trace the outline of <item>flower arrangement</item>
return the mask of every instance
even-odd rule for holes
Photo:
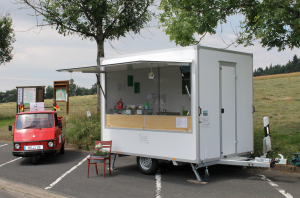
[[[90,156],[106,156],[110,153],[106,150],[102,149],[103,148],[103,144],[102,146],[100,142],[99,144],[98,144],[95,146],[96,150],[90,153]]]

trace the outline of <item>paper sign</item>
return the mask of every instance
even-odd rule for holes
[[[131,115],[131,110],[126,110],[126,114],[129,115]]]
[[[23,88],[18,88],[18,97],[17,95],[18,99],[18,105],[20,105],[23,101]]]
[[[44,111],[44,102],[39,102],[37,103],[30,103],[30,111]]]
[[[87,117],[91,117],[91,111],[89,111],[91,110],[87,111]]]
[[[56,101],[66,101],[66,95],[67,97],[66,90],[66,89],[56,89]]]
[[[29,105],[31,103],[35,103],[36,101],[36,89],[34,88],[24,88],[24,104],[28,104]]]
[[[201,115],[200,120],[200,127],[203,128],[210,128],[210,116],[208,116],[202,117]]]
[[[118,84],[118,91],[125,91],[125,84]]]
[[[142,110],[137,110],[137,115],[142,115]]]
[[[139,136],[139,143],[149,144],[149,134],[147,133],[140,133]]]
[[[176,117],[176,128],[187,128],[187,118],[185,117]]]

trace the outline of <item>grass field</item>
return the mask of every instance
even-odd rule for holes
[[[263,128],[263,116],[269,116],[270,128],[272,139],[272,148],[275,152],[269,156],[272,157],[277,157],[278,152],[291,160],[291,153],[300,152],[300,91],[299,87],[300,83],[300,76],[299,75],[292,75],[288,76],[284,75],[273,75],[278,77],[276,78],[264,78],[260,77],[254,78],[254,105],[256,109],[254,116],[255,138],[255,154],[260,156],[262,149],[262,139],[264,135]]]
[[[291,153],[300,152],[300,146],[300,73],[293,73],[291,74],[285,74],[261,77],[254,77],[254,104],[256,111],[254,114],[254,123],[255,143],[254,147],[255,151],[255,156],[260,156],[262,153],[262,141],[264,136],[263,119],[264,116],[269,116],[270,125],[270,129],[272,137],[272,148],[275,152],[269,155],[269,157],[277,157],[278,152],[291,161]],[[66,137],[69,142],[75,144],[90,144],[96,139],[100,139],[100,128],[99,115],[96,114],[96,95],[90,96],[78,96],[70,98],[70,114],[67,118],[68,133]],[[11,134],[7,129],[9,124],[13,125],[16,110],[15,103],[0,103],[0,139],[12,140]],[[65,107],[63,103],[58,103],[58,106],[62,108],[58,115],[65,115]],[[87,109],[92,111],[92,123],[89,123],[86,113]],[[52,100],[45,100],[45,106],[52,106]]]

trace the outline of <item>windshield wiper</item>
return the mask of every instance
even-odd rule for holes
[[[38,126],[36,125],[32,126],[29,126],[22,129],[25,129],[32,128]]]

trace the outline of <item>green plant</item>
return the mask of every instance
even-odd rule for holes
[[[90,156],[106,156],[110,153],[106,150],[100,149],[101,150],[96,150],[90,153]]]
[[[85,145],[83,149],[84,150],[89,150],[89,147],[87,143],[85,143]]]

